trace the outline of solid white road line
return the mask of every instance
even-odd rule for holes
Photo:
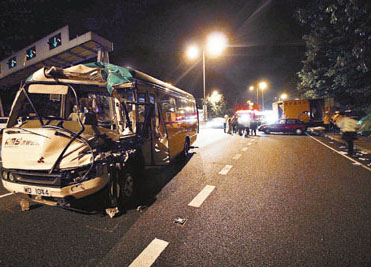
[[[346,155],[346,152],[340,151],[340,152],[336,150],[322,142],[318,140],[312,136],[308,135],[310,137],[316,141],[330,149],[346,158],[350,160],[354,163],[358,163],[357,161],[350,157]],[[371,171],[371,168],[368,167],[362,164],[361,165],[362,167],[370,171]]]
[[[215,188],[215,186],[207,185],[206,185],[202,191],[188,204],[188,206],[197,207],[197,208],[201,206],[201,205],[211,193]]]
[[[219,173],[219,174],[224,175],[225,175],[229,172],[232,167],[231,165],[225,165],[225,166]]]
[[[247,151],[248,148],[246,147],[244,147],[240,150],[244,152]]]
[[[236,160],[238,160],[241,156],[241,154],[237,154],[231,159]]]
[[[6,193],[8,194],[0,195],[0,198],[3,198],[14,194],[12,193]]]
[[[129,266],[130,267],[147,267],[151,266],[160,255],[164,249],[168,246],[169,243],[165,241],[155,238],[142,252]]]

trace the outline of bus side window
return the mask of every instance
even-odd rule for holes
[[[180,121],[187,119],[187,114],[188,104],[186,100],[184,99],[177,99],[177,120]]]
[[[138,121],[139,123],[143,123],[145,118],[145,105],[138,105]],[[141,103],[145,103],[146,101],[146,97],[145,93],[138,93],[138,102]]]
[[[174,98],[170,96],[164,96],[161,100],[161,109],[163,113],[164,121],[167,122],[174,122],[176,119],[176,103],[175,98]]]
[[[136,132],[136,124],[135,105],[131,103],[129,103],[123,104],[126,102],[135,102],[134,91],[130,89],[125,89],[127,90],[120,91],[119,104],[124,105],[125,105],[128,115],[130,121],[130,125],[129,123],[126,116],[124,109],[119,109],[121,110],[121,114],[120,115],[121,121],[120,126],[123,133],[123,135],[132,134]]]

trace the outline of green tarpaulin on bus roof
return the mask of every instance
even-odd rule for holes
[[[84,64],[85,66],[93,68],[104,68],[103,73],[104,71],[103,77],[107,82],[107,89],[111,95],[112,93],[112,87],[116,85],[134,81],[133,76],[129,70],[129,69],[115,65],[107,63],[99,62],[94,62],[90,63]]]
[[[97,78],[91,75],[93,71],[99,69],[100,73],[99,81],[107,83],[107,89],[110,94],[112,94],[112,88],[116,85],[118,85],[126,83],[130,83],[134,81],[133,75],[129,69],[115,65],[107,63],[99,62],[92,62],[90,63],[82,64],[63,69],[63,75],[70,78],[72,80],[78,77],[78,80]],[[28,77],[26,81],[33,81],[31,80],[40,81],[49,79],[44,75],[44,69],[40,69]],[[93,80],[97,81],[96,79]]]

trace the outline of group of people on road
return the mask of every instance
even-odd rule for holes
[[[238,126],[238,117],[236,114],[232,116],[231,117],[227,115],[224,116],[224,133],[233,134],[237,134],[239,131],[240,130]],[[245,136],[254,135],[256,136],[256,131],[258,126],[258,122],[254,119],[250,120],[245,123],[248,124],[244,126],[245,132]]]
[[[234,115],[231,117],[230,117],[227,115],[225,115],[224,118],[224,133],[233,134],[237,132],[237,127],[238,119],[236,115]]]

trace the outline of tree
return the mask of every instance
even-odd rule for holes
[[[208,113],[210,117],[224,116],[224,113],[225,115],[227,111],[226,108],[226,104],[224,99],[224,95],[214,91],[211,95],[207,97],[207,101]]]
[[[327,1],[316,0],[307,2],[303,9],[298,11],[298,20],[309,28],[309,33],[303,36],[306,43],[306,57],[303,63],[303,68],[298,74],[300,81],[298,87],[299,91],[303,96],[312,97],[332,96],[343,105],[347,105],[353,108],[360,107],[364,109],[371,103],[371,12],[371,4],[366,0],[329,0]]]

